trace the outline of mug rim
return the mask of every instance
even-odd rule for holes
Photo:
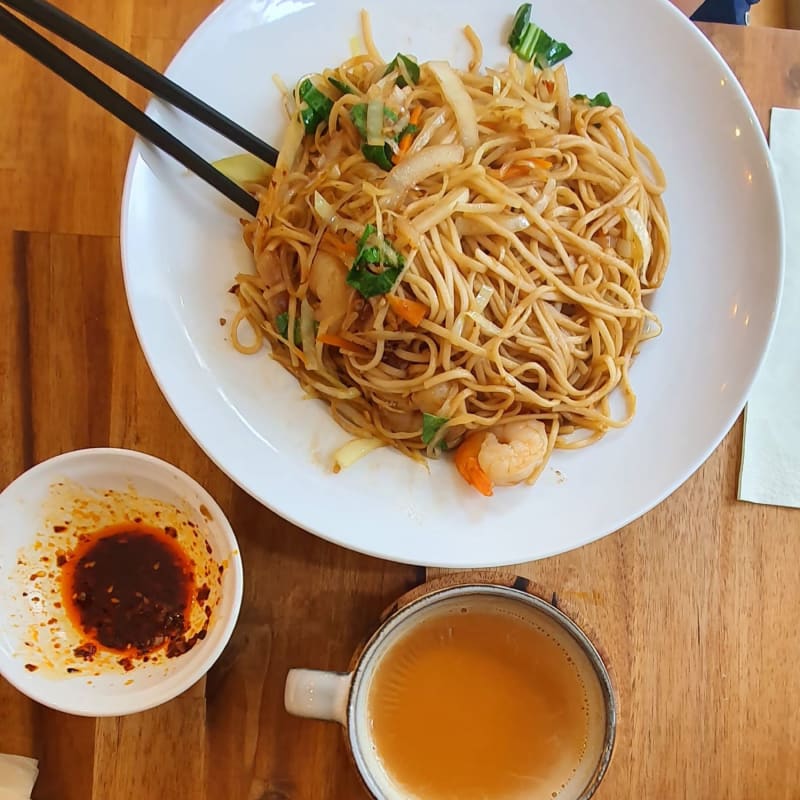
[[[615,746],[617,722],[617,703],[610,675],[601,655],[589,637],[578,624],[556,606],[535,594],[512,587],[489,583],[465,583],[438,589],[422,595],[388,616],[365,643],[352,670],[346,708],[346,726],[349,749],[362,783],[374,800],[385,800],[385,796],[376,782],[359,747],[355,710],[361,694],[369,686],[364,681],[364,677],[381,644],[401,627],[404,622],[424,608],[442,601],[448,597],[466,594],[499,596],[534,607],[564,629],[574,640],[587,657],[600,685],[606,717],[602,752],[590,779],[577,800],[590,800],[598,789],[609,767]]]

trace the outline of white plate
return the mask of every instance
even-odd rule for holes
[[[631,372],[639,403],[634,423],[585,451],[557,453],[537,485],[499,490],[487,500],[465,485],[447,459],[431,465],[430,473],[395,452],[382,449],[337,476],[330,472],[330,454],[349,437],[332,422],[323,403],[305,399],[294,379],[265,354],[253,357],[235,354],[218,319],[232,317],[237,301],[227,292],[237,271],[250,268],[250,257],[240,238],[237,210],[164,155],[137,141],[131,156],[123,199],[122,246],[128,300],[142,347],[163,392],[187,429],[215,462],[246,491],[295,524],[344,546],[399,561],[460,567],[519,563],[574,548],[614,531],[653,507],[686,480],[716,447],[741,410],[773,327],[782,275],[782,220],[773,170],[760,125],[733,74],[698,30],[664,0],[539,0],[533,18],[575,51],[567,63],[572,92],[608,91],[660,159],[670,182],[666,200],[672,224],[674,253],[666,281],[652,303],[666,327],[662,337],[646,345]],[[193,34],[168,69],[171,77],[267,140],[279,143],[285,121],[271,76],[277,72],[288,82],[347,58],[363,0],[227,0]],[[508,52],[503,39],[517,4],[408,0],[402,7],[376,2],[371,7],[375,39],[386,58],[400,50],[465,65],[469,54],[459,28],[469,22],[484,40],[486,64],[502,64]],[[180,114],[154,102],[150,112],[208,158],[231,154],[231,145]]]

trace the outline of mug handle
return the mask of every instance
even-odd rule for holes
[[[294,716],[339,722],[342,726],[347,724],[347,707],[353,677],[352,673],[342,673],[304,669],[291,669],[288,673],[285,684],[284,703],[286,711]]]

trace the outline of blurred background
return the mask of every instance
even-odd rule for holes
[[[753,25],[800,29],[800,0],[761,0],[758,4],[754,5],[751,11],[750,22]]]

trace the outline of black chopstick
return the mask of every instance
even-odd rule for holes
[[[0,5],[0,34],[36,59],[111,113],[139,134],[208,183],[249,214],[255,216],[258,209],[258,201],[238,184],[229,179],[186,145],[85,68],[6,9]]]
[[[142,61],[74,18],[44,0],[2,0],[2,4],[12,8],[126,76],[157,96],[185,112],[267,163],[275,165],[278,151]]]

